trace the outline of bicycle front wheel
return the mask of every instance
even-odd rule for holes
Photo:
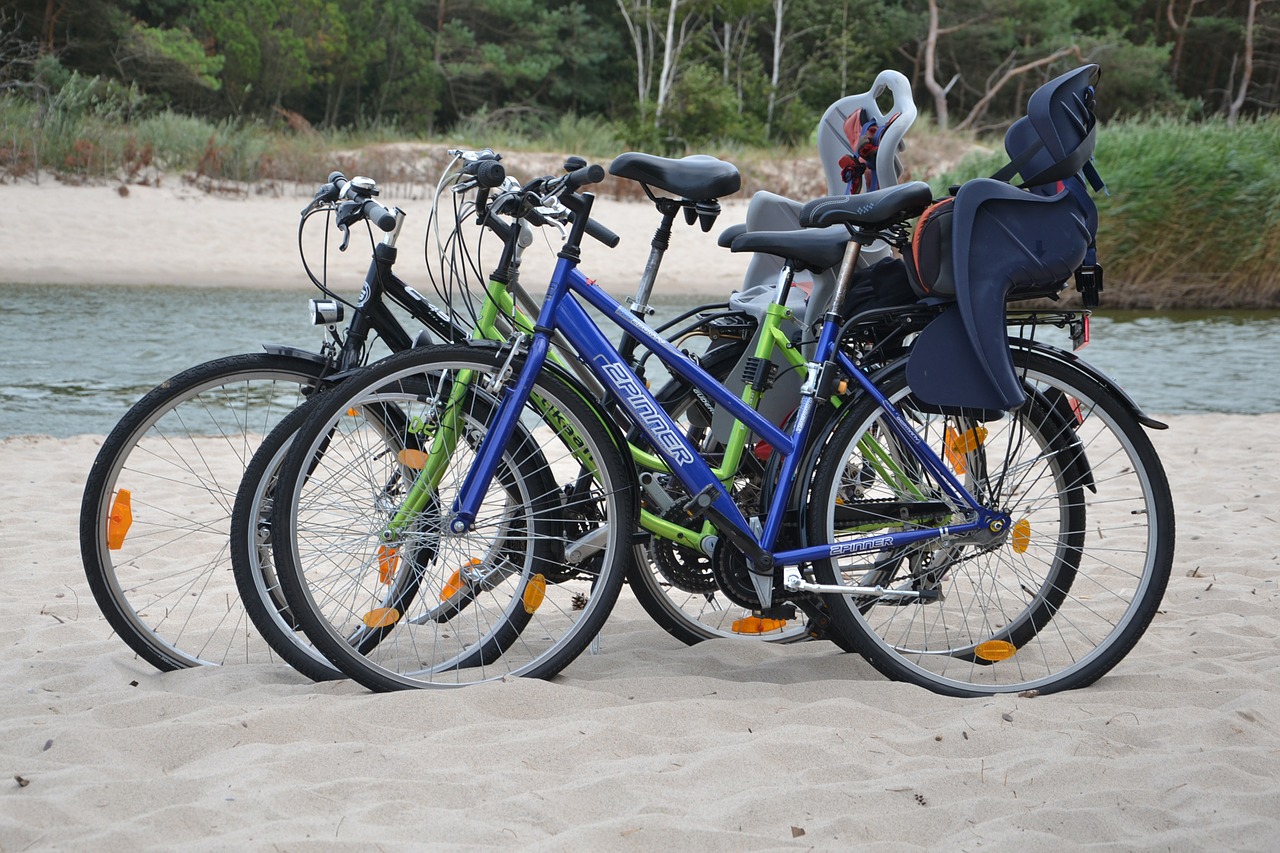
[[[309,397],[324,365],[308,359],[265,353],[218,359],[183,371],[146,394],[128,411],[104,441],[87,478],[80,514],[80,546],[86,577],[98,605],[113,630],[141,657],[162,671],[205,665],[275,660],[270,649],[248,622],[232,576],[228,540],[232,504],[244,470],[262,439],[281,420]]]
[[[290,607],[312,643],[349,676],[376,690],[467,684],[510,676],[551,677],[578,656],[597,634],[616,600],[629,563],[635,515],[634,486],[616,436],[577,389],[547,372],[540,376],[474,522],[466,533],[455,533],[449,522],[460,485],[497,413],[505,376],[519,375],[519,358],[508,375],[497,353],[481,347],[443,346],[390,358],[334,390],[300,429],[279,474],[272,524],[276,573]],[[403,425],[398,433],[370,427],[369,408],[400,411]]]
[[[1036,690],[1042,693],[1087,686],[1115,666],[1141,637],[1159,605],[1172,566],[1173,510],[1166,477],[1147,435],[1121,400],[1080,371],[1035,353],[1015,350],[1014,359],[1030,398],[1023,407],[992,421],[934,413],[913,398],[901,371],[892,372],[880,387],[978,500],[1011,516],[1007,529],[980,537],[941,536],[903,551],[820,561],[813,566],[819,582],[859,587],[859,593],[828,596],[832,617],[858,650],[883,674],[950,695],[969,696]],[[818,466],[809,515],[810,542],[829,542],[909,527],[941,527],[960,517],[887,428],[884,413],[869,399],[854,406],[837,429]]]

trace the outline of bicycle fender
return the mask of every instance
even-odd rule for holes
[[[326,363],[326,359],[322,354],[308,350],[298,348],[290,345],[263,343],[262,347],[264,351],[270,354],[298,358],[320,364]]]
[[[1145,427],[1156,430],[1167,430],[1169,425],[1154,418],[1147,414],[1124,388],[1102,371],[1074,353],[1065,351],[1040,342],[1019,338],[1010,338],[1010,345],[1020,347],[1078,370],[1097,383],[1123,403],[1126,409]]]

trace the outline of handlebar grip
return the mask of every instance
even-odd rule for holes
[[[597,163],[571,171],[565,178],[566,185],[570,191],[574,191],[583,186],[601,182],[605,176],[605,169]]]
[[[501,186],[506,176],[505,169],[502,164],[494,160],[484,160],[476,162],[475,173],[476,180],[479,187],[490,189]]]
[[[306,215],[323,203],[329,203],[337,201],[341,196],[346,184],[346,178],[341,172],[335,171],[329,174],[327,183],[318,188],[311,203],[303,209],[302,216]]]
[[[396,222],[395,214],[374,200],[370,199],[363,204],[362,209],[364,216],[378,228],[384,232],[390,232],[395,228]]]
[[[620,236],[613,232],[607,227],[593,219],[589,219],[585,227],[586,233],[609,248],[615,248],[620,242]]]

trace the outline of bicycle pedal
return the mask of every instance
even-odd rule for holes
[[[696,494],[683,505],[683,509],[690,519],[698,519],[705,515],[719,493],[714,484],[710,484]]]

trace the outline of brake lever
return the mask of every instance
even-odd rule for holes
[[[551,224],[555,226],[559,232],[561,243],[568,238],[568,230],[557,215],[558,211],[553,208],[541,207],[535,207],[532,211],[542,217],[541,225]]]

